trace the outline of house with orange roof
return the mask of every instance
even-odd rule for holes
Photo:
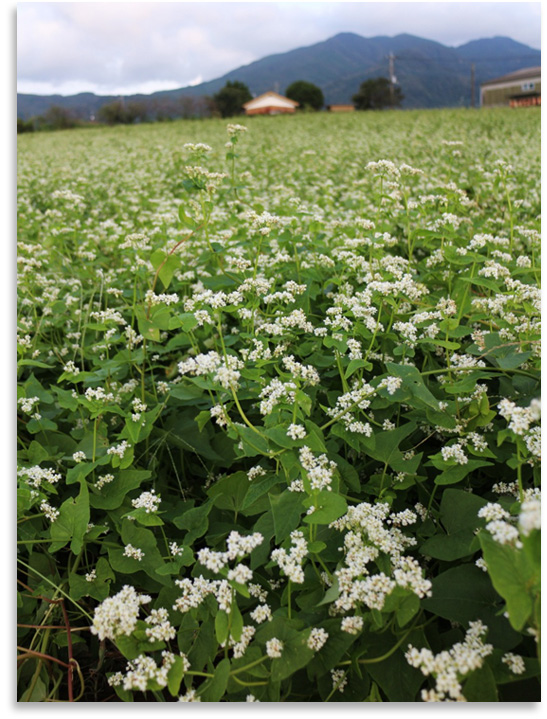
[[[261,115],[294,114],[296,109],[299,105],[299,103],[272,91],[268,91],[245,103],[243,106],[246,115]]]

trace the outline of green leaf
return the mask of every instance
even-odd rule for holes
[[[202,701],[207,702],[219,702],[224,695],[226,691],[231,667],[229,659],[225,658],[220,661],[215,670],[213,678],[207,680],[200,688],[198,693]]]
[[[304,511],[301,497],[299,493],[286,490],[278,495],[269,495],[275,531],[275,541],[279,544],[295,529],[299,526],[301,516]]]
[[[352,644],[358,641],[358,636],[347,633],[340,630],[340,618],[336,619],[329,619],[322,621],[320,626],[326,630],[329,635],[327,642],[309,663],[307,669],[308,676],[312,679],[320,677],[324,675],[337,665],[347,653]]]
[[[174,518],[173,522],[176,527],[183,530],[187,530],[184,540],[185,544],[190,545],[198,538],[204,535],[207,531],[209,524],[208,516],[214,505],[212,501],[207,501],[199,506],[190,508],[185,511],[178,517]]]
[[[55,521],[51,524],[50,533],[52,542],[48,550],[52,553],[57,551],[63,547],[70,541],[70,549],[75,554],[79,554],[83,546],[83,541],[89,521],[90,515],[89,496],[87,486],[84,479],[80,484],[80,491],[77,497],[65,500],[59,510],[59,515]]]
[[[359,369],[366,368],[367,370],[372,369],[372,364],[362,359],[352,359],[349,363],[344,374],[345,379],[347,379]]]
[[[487,504],[486,500],[471,493],[456,489],[446,489],[443,493],[440,510],[440,519],[448,534],[438,533],[426,540],[419,549],[421,554],[446,561],[453,561],[469,555],[476,551],[476,530],[485,524],[478,516],[478,511]]]
[[[110,589],[111,582],[115,579],[115,575],[105,557],[100,557],[95,566],[96,578],[93,582],[88,582],[85,577],[74,573],[69,574],[70,595],[75,601],[79,601],[83,596],[89,596],[98,601],[103,601],[108,597]]]
[[[214,501],[215,506],[221,509],[226,509],[234,511],[238,511],[242,508],[245,497],[250,487],[250,483],[248,478],[246,472],[240,471],[222,478],[215,483],[207,492],[208,496]]]
[[[521,638],[511,627],[508,621],[501,613],[503,606],[501,598],[494,589],[488,576],[473,564],[463,564],[441,573],[432,579],[432,596],[422,600],[422,606],[429,611],[448,620],[460,622],[466,630],[470,622],[479,619],[489,628],[488,639],[497,646],[508,650],[520,643]]]
[[[534,594],[539,592],[539,573],[524,552],[518,550],[510,545],[503,545],[493,539],[487,531],[480,532],[479,538],[484,557],[493,586],[506,602],[511,626],[518,631],[522,631],[532,614]]]
[[[498,696],[495,678],[491,668],[486,662],[482,667],[474,671],[464,683],[462,692],[468,702],[498,702]]]
[[[224,610],[219,610],[215,617],[215,635],[219,644],[223,644],[227,641],[229,633],[229,616]]]
[[[302,503],[307,509],[313,505],[315,509],[312,514],[307,514],[304,518],[304,522],[310,524],[328,524],[337,519],[347,512],[347,503],[344,498],[331,491],[323,490],[314,493],[313,496],[305,498]]]
[[[365,664],[366,670],[386,695],[390,702],[416,702],[417,694],[424,681],[423,674],[409,665],[405,658],[403,648],[400,648],[383,661]],[[367,635],[367,646],[370,648],[364,658],[383,656],[387,651],[385,635]],[[427,644],[421,632],[412,632],[405,641],[405,651],[407,644],[420,645]]]
[[[243,446],[244,456],[252,457],[258,455],[269,455],[270,449],[267,440],[259,434],[243,424],[237,424],[236,427]]]
[[[110,563],[115,572],[119,572],[123,574],[132,574],[140,570],[144,571],[150,577],[160,583],[166,585],[172,583],[169,578],[156,573],[156,569],[164,565],[161,553],[158,549],[156,538],[151,530],[139,526],[127,519],[123,519],[121,526],[121,537],[123,545],[131,544],[133,547],[141,549],[144,553],[144,557],[140,560],[125,556],[123,548],[109,548],[108,551]]]
[[[406,365],[387,362],[386,365],[387,371],[392,375],[399,377],[403,380],[402,388],[409,391],[413,399],[410,403],[413,406],[422,407],[424,406],[439,410],[439,402],[426,386],[422,377],[417,368],[412,365]]]
[[[395,429],[380,432],[374,434],[374,445],[367,449],[366,453],[379,461],[387,464],[393,468],[397,472],[401,471],[412,474],[416,472],[420,464],[422,455],[417,455],[410,460],[404,460],[403,455],[399,448],[400,443],[416,429],[416,422],[409,422]]]
[[[234,601],[231,606],[231,619],[230,634],[236,642],[240,640],[243,628],[243,618],[236,602]],[[247,592],[247,597],[249,597],[248,590]]]
[[[243,511],[250,507],[273,487],[277,484],[285,481],[283,476],[271,473],[268,473],[267,475],[259,479],[249,483],[249,487],[242,504],[241,509]]]
[[[256,634],[256,639],[260,644],[264,644],[270,639],[275,637],[284,643],[280,658],[271,659],[271,678],[273,682],[280,681],[292,675],[311,661],[316,653],[307,646],[309,629],[299,630],[299,623],[294,620],[289,620],[280,616],[274,616],[272,620],[264,625]]]
[[[184,666],[183,657],[175,655],[174,656],[173,662],[168,672],[167,679],[167,685],[169,693],[174,697],[179,694],[180,687],[184,673]]]
[[[145,470],[126,469],[118,471],[118,476],[111,482],[105,485],[99,490],[97,494],[92,493],[90,496],[90,504],[93,508],[109,510],[117,509],[123,502],[127,494],[131,491],[139,487],[143,481],[151,477],[151,471]],[[97,478],[101,475],[98,473]]]
[[[440,474],[436,476],[434,480],[436,485],[448,485],[455,484],[461,481],[471,472],[482,467],[491,466],[491,462],[480,460],[468,460],[467,464],[453,466],[446,469]]]

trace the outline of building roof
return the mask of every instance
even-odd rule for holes
[[[242,107],[246,110],[264,107],[272,107],[293,108],[297,107],[299,103],[272,91],[270,91],[260,95],[245,103]]]
[[[536,66],[522,69],[487,81],[488,82],[481,83],[481,87],[488,85],[493,85],[511,82],[513,81],[518,82],[525,80],[531,77],[537,78],[537,77],[541,78],[541,66]]]

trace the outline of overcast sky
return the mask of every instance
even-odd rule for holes
[[[366,37],[381,35],[393,36],[405,32],[453,46],[475,39],[503,35],[539,49],[541,39],[540,2],[201,2],[18,2],[17,7],[17,92],[40,94],[72,94],[89,90],[99,95],[145,93],[182,87],[214,79],[232,70],[268,55],[320,42],[340,32],[353,32]]]

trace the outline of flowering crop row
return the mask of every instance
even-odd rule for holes
[[[18,519],[19,701],[383,702],[532,701],[538,694],[540,631],[539,558],[540,480],[539,392],[540,280],[539,113],[533,109],[368,113],[337,117],[251,118],[242,126],[213,120],[23,136],[18,147]]]

